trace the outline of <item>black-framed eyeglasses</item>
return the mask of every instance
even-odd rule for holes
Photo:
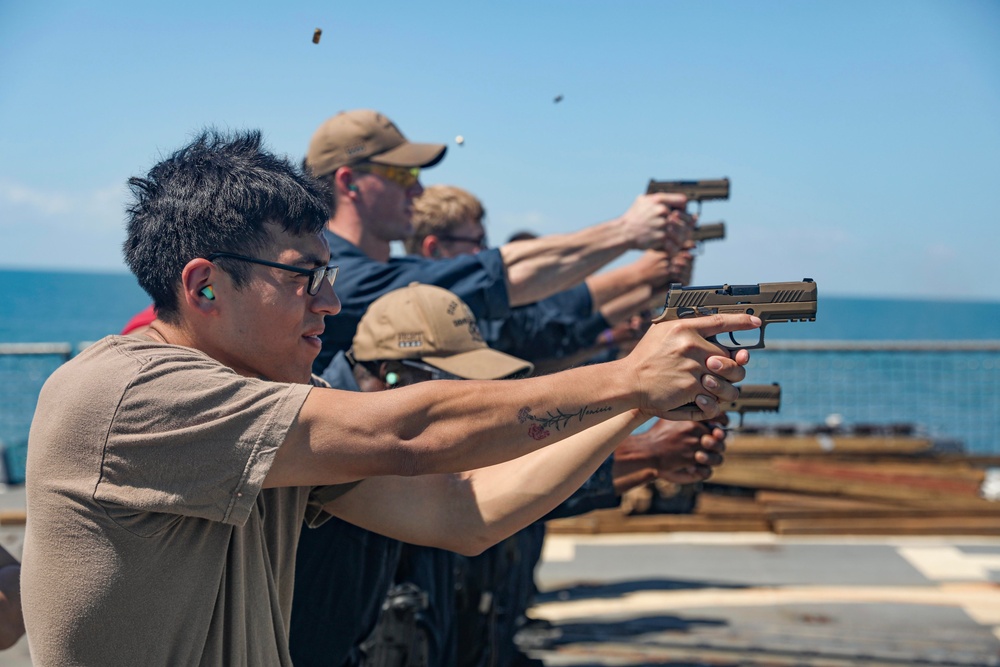
[[[314,296],[320,291],[324,277],[332,287],[339,272],[339,266],[331,265],[309,269],[250,257],[226,252],[214,252],[205,257],[209,262],[219,258],[233,259],[289,271],[297,274],[310,276],[307,291],[309,295]]]
[[[467,237],[441,234],[443,235],[435,235],[439,240],[449,242],[463,242],[468,243],[482,250],[487,249],[488,245],[487,237],[485,234],[478,237]]]

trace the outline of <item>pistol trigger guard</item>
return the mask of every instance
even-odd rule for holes
[[[732,352],[732,351],[740,349],[738,344],[734,339],[733,342],[737,343],[737,347],[733,348],[723,342],[719,340],[717,335],[713,335],[706,338],[709,342],[713,343],[726,350]],[[732,337],[732,333],[730,331],[730,337]]]

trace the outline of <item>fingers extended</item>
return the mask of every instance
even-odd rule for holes
[[[759,328],[763,322],[758,317],[745,314],[716,314],[684,320],[689,323],[703,336],[707,338],[724,332],[746,330]]]

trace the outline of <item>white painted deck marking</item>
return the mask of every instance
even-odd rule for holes
[[[575,559],[576,547],[576,541],[571,538],[567,538],[559,536],[547,536],[544,542],[541,558],[542,562],[570,562]]]
[[[938,547],[901,547],[897,552],[926,577],[938,581],[989,581],[990,571],[1000,571],[1000,554],[975,554],[965,553],[954,547],[942,546]]]
[[[898,549],[899,553],[928,579],[939,581],[989,581],[991,571],[1000,571],[1000,555],[966,553],[954,547],[939,546],[935,547],[903,547]],[[971,601],[958,605],[975,621],[981,625],[992,626],[992,633],[1000,640],[1000,601]]]
[[[532,608],[532,615],[555,621],[562,621],[612,615],[633,617],[651,613],[688,608],[719,607],[742,607],[787,604],[818,604],[827,603],[850,604],[873,603],[894,603],[951,606],[969,610],[977,610],[985,615],[1000,607],[1000,590],[988,584],[943,584],[933,587],[873,586],[792,586],[780,588],[764,587],[745,589],[705,589],[693,591],[640,591],[613,599],[564,601],[541,604]]]
[[[636,616],[669,610],[713,606],[749,606],[806,603],[896,603],[951,606],[960,608],[975,622],[991,628],[992,634],[1000,640],[1000,588],[990,583],[991,572],[1000,572],[1000,554],[979,554],[963,552],[943,539],[921,538],[911,540],[895,538],[882,539],[836,540],[843,544],[879,544],[896,547],[898,553],[926,578],[943,583],[934,587],[820,586],[760,587],[739,590],[711,589],[696,591],[639,591],[614,600],[581,600],[546,603],[532,608],[533,615],[553,621],[561,621],[606,615]],[[569,562],[575,559],[577,544],[613,546],[665,544],[737,544],[830,542],[823,540],[789,540],[761,533],[696,534],[675,534],[660,535],[547,536],[541,559],[548,562]],[[997,540],[969,541],[993,546],[998,544]]]

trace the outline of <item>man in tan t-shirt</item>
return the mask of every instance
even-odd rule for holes
[[[731,355],[705,337],[761,325],[750,316],[714,316],[654,326],[626,359],[526,380],[496,382],[428,382],[390,392],[367,394],[339,391],[309,384],[325,316],[339,311],[323,228],[328,216],[320,186],[287,162],[262,150],[258,133],[228,137],[207,133],[130,182],[133,193],[124,252],[128,265],[154,302],[158,317],[143,335],[103,338],[55,372],[41,391],[29,439],[26,486],[28,519],[22,565],[22,599],[30,649],[36,665],[290,665],[287,642],[295,548],[302,521],[317,524],[329,513],[392,538],[474,554],[548,512],[582,483],[632,427],[651,416],[688,419],[716,415],[720,400],[734,400],[748,354]],[[423,345],[418,335],[404,344]]]

